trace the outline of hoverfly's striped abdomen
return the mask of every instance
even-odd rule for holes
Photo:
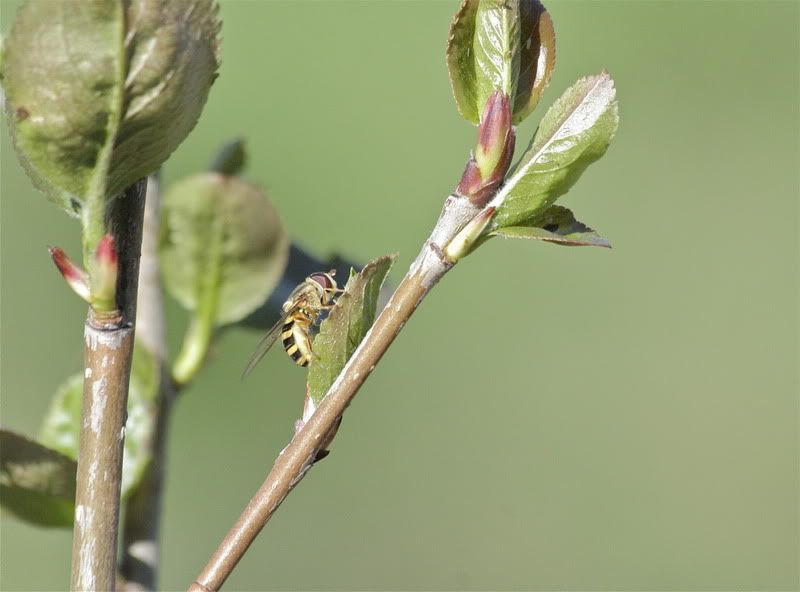
[[[308,366],[311,358],[311,344],[308,335],[308,328],[311,324],[310,320],[297,314],[297,316],[288,318],[281,331],[281,337],[284,349],[295,363],[303,367]]]

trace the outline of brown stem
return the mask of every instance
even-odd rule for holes
[[[148,350],[156,361],[160,375],[159,387],[153,419],[154,424],[152,440],[144,444],[149,448],[151,459],[139,484],[133,492],[126,505],[120,572],[125,581],[126,592],[157,589],[159,557],[160,553],[159,542],[167,436],[174,394],[166,362],[166,349],[164,307],[157,250],[159,227],[160,192],[158,175],[148,178],[147,198],[145,207],[138,292],[138,303],[136,335],[138,344]]]
[[[314,414],[281,453],[261,487],[249,503],[194,582],[187,588],[191,592],[215,592],[220,588],[259,533],[285,498],[311,467],[318,452],[327,442],[329,435],[360,388],[427,293],[453,265],[444,255],[444,247],[479,210],[466,199],[450,196],[446,202],[441,216],[430,238],[370,330],[340,373]]]
[[[113,201],[108,221],[119,251],[119,268],[117,288],[117,314],[100,317],[90,310],[85,326],[85,373],[80,441],[78,462],[72,558],[72,590],[113,590],[115,585],[117,536],[119,513],[122,458],[128,389],[134,334],[133,321],[135,317],[138,268],[141,241],[145,180],[141,179]]]

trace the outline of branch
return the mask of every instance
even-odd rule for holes
[[[286,497],[311,467],[319,452],[328,442],[342,415],[363,384],[425,296],[454,264],[445,254],[445,248],[480,210],[466,198],[451,195],[446,201],[443,211],[429,239],[368,333],[353,354],[327,393],[319,407],[279,456],[261,487],[249,503],[197,578],[189,587],[189,592],[215,592],[220,588],[259,533]]]
[[[119,254],[116,299],[117,311],[110,315],[96,314],[91,308],[85,326],[85,373],[77,483],[72,558],[72,590],[113,590],[115,586],[117,534],[119,514],[122,460],[128,389],[133,345],[139,258],[141,245],[145,182],[143,178],[128,188],[113,202],[108,220]]]
[[[156,590],[158,578],[160,525],[166,455],[167,435],[175,393],[166,360],[166,348],[164,306],[157,252],[158,245],[160,209],[160,193],[159,176],[155,174],[148,179],[147,198],[145,206],[138,293],[137,332],[137,343],[151,353],[156,361],[160,375],[152,439],[147,444],[151,460],[147,467],[140,483],[127,502],[123,532],[122,557],[120,563],[120,570],[127,591]]]

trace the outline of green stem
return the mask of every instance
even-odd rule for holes
[[[123,3],[118,3],[118,16],[112,21],[118,25],[117,39],[120,46],[115,64],[116,80],[111,94],[108,119],[106,124],[105,143],[99,151],[87,192],[85,204],[82,214],[82,235],[84,266],[91,276],[95,250],[101,238],[106,232],[107,223],[106,219],[108,178],[113,150],[122,117],[125,82],[128,68],[125,46],[126,22]]]
[[[188,384],[202,367],[210,346],[214,333],[219,302],[219,287],[221,279],[222,269],[221,265],[222,259],[221,254],[223,239],[223,230],[221,220],[215,219],[211,233],[211,243],[208,247],[207,256],[209,264],[200,293],[197,309],[184,338],[182,348],[174,364],[172,372],[173,379],[177,386],[182,386]]]

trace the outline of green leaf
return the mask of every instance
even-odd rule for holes
[[[521,238],[541,240],[567,246],[594,246],[610,248],[611,246],[608,240],[602,237],[595,231],[577,220],[569,209],[559,206],[552,206],[536,219],[525,222],[518,226],[503,227],[491,233],[490,236],[499,236],[507,238]]]
[[[279,282],[288,260],[289,239],[277,211],[261,189],[243,179],[211,173],[202,173],[182,180],[170,187],[163,198],[160,246],[160,260],[164,282],[169,293],[185,307],[208,319],[216,326],[237,322],[261,305]]]
[[[501,90],[513,99],[513,122],[518,124],[534,109],[542,92],[548,83],[555,64],[555,37],[550,16],[538,0],[465,0],[453,20],[447,50],[447,62],[453,92],[459,112],[467,120],[477,124],[489,96],[496,90]]]
[[[616,131],[618,124],[618,111],[614,84],[609,74],[604,71],[600,74],[582,78],[560,97],[544,116],[532,142],[501,190],[492,202],[498,208],[493,224],[493,229],[518,225],[524,221],[539,216],[573,185],[588,166],[604,154]]]
[[[3,428],[0,432],[0,502],[4,508],[21,519],[40,526],[57,527],[71,527],[73,524],[77,463],[73,460],[32,440]]]
[[[153,421],[158,385],[158,368],[155,360],[151,354],[138,344],[134,349],[133,363],[128,398],[126,427],[123,458],[122,493],[123,497],[132,491],[138,484],[150,459],[150,442],[154,428]],[[83,388],[83,377],[79,374],[69,378],[63,383],[54,396],[49,409],[44,418],[40,434],[40,439],[42,443],[74,459],[78,458]]]
[[[549,83],[555,66],[556,53],[554,28],[550,15],[538,0],[521,0],[520,5],[520,14],[521,32],[519,70],[513,110],[513,121],[515,125],[524,120],[536,107],[542,93]]]
[[[375,318],[380,288],[396,256],[388,255],[371,261],[358,274],[352,271],[343,293],[326,319],[322,322],[319,333],[313,341],[313,357],[308,376],[308,395],[315,404],[319,404],[345,364],[371,327]]]
[[[37,186],[66,211],[77,216],[87,207],[95,218],[104,213],[106,201],[157,169],[184,139],[197,122],[218,69],[219,22],[216,3],[211,0],[157,0],[76,2],[72,0],[27,1],[20,9],[5,44],[2,74],[11,130],[19,158]]]

